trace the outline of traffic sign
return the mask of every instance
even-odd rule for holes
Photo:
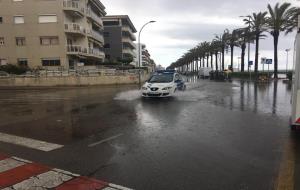
[[[261,57],[261,64],[266,64],[266,62],[267,58],[263,57],[262,59]]]
[[[272,59],[266,59],[266,63],[265,64],[271,65],[273,61]]]
[[[253,65],[253,61],[249,61],[248,66],[252,66]]]

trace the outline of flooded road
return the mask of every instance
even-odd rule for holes
[[[291,86],[280,81],[269,83],[253,83],[241,81],[235,81],[228,83],[207,81],[190,78],[187,91],[178,93],[175,97],[167,99],[142,99],[136,86],[126,86],[86,87],[78,88],[38,90],[0,90],[0,132],[59,144],[65,147],[47,153],[6,143],[0,142],[0,151],[5,152],[68,170],[77,173],[102,179],[133,188],[146,190],[159,189],[183,190],[188,189],[258,189],[262,190],[273,189],[276,182],[285,144],[291,137],[288,125],[290,109]]]

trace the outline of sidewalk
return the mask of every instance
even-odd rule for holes
[[[21,159],[22,158],[12,157],[0,154],[0,189],[7,190],[46,190],[50,189],[57,190],[131,190],[124,187],[94,179],[78,175],[73,173],[58,169],[49,167],[41,164]]]

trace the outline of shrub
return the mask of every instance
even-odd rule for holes
[[[7,65],[0,66],[0,71],[2,71],[6,72],[10,74],[16,74],[18,75],[23,74],[30,70],[29,68],[24,66],[20,66],[9,64]]]

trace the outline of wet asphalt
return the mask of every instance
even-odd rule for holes
[[[62,148],[48,153],[0,142],[0,152],[2,152],[88,176],[97,178],[136,189],[151,190],[187,190],[194,189],[217,190],[266,190],[273,189],[276,182],[286,142],[297,137],[291,135],[289,126],[291,86],[280,81],[260,84],[245,81],[221,82],[205,81],[190,77],[187,91],[178,93],[175,97],[166,99],[142,99],[136,86],[116,86],[44,89],[0,89],[0,132],[66,145]],[[89,146],[98,142],[95,146]]]

